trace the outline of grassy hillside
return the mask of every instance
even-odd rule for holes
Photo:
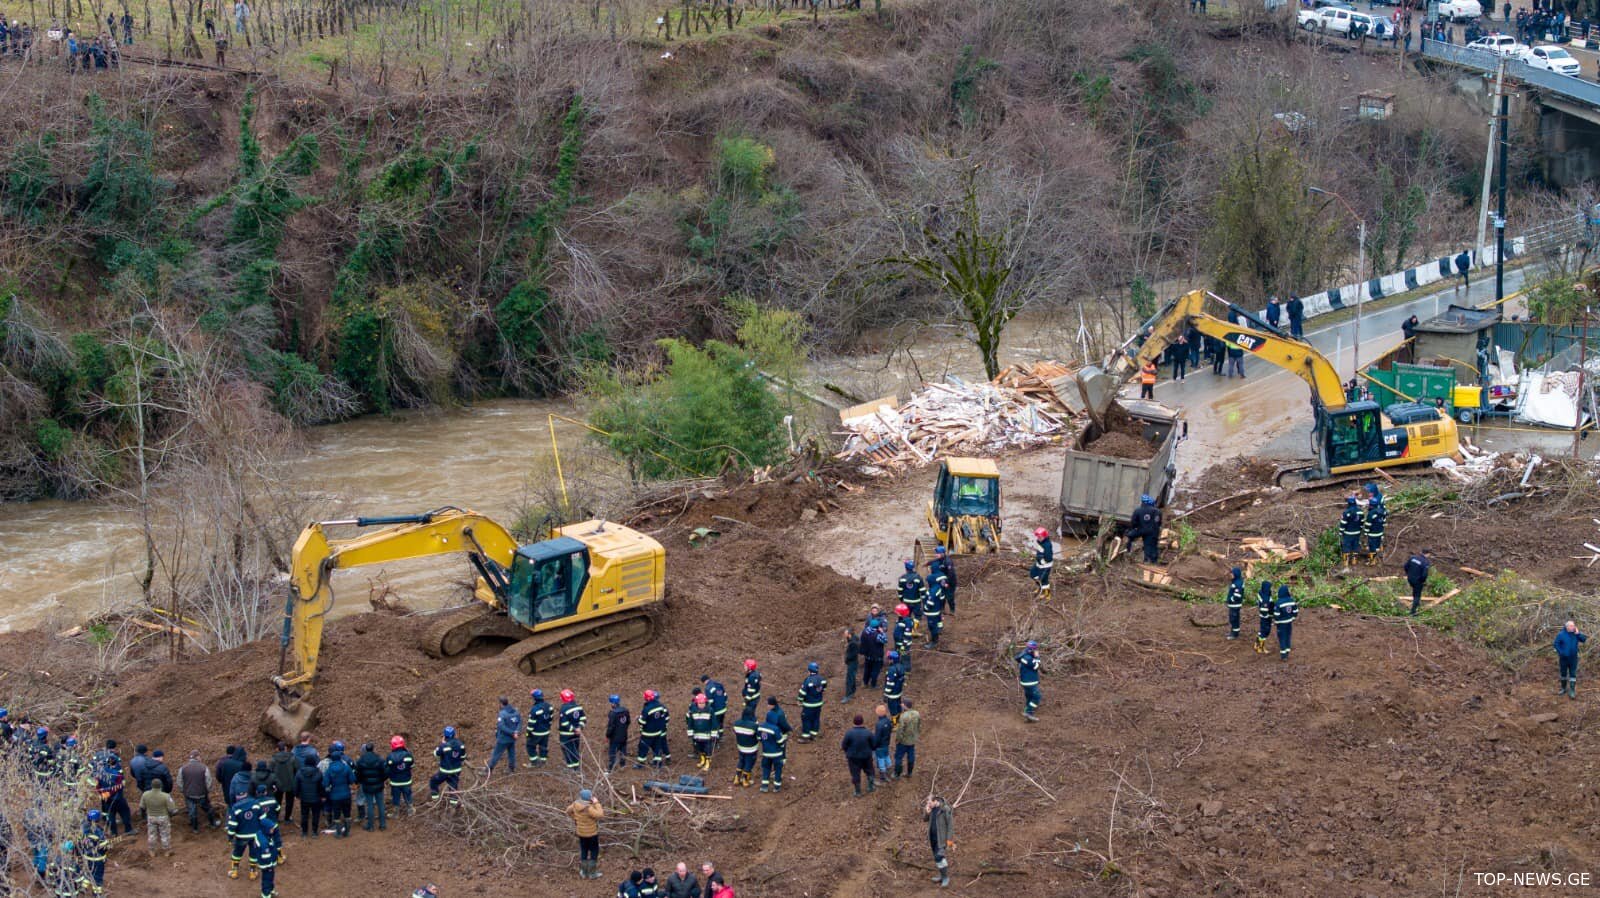
[[[902,320],[946,321],[943,301],[910,282],[888,280],[881,261],[950,226],[968,176],[1037,303],[1095,302],[1124,319],[1154,298],[1151,285],[1202,279],[1242,299],[1316,288],[1344,265],[1353,240],[1340,214],[1304,194],[1309,183],[1341,192],[1369,217],[1379,258],[1417,258],[1463,235],[1480,130],[1441,86],[1396,68],[1395,59],[1309,49],[1272,30],[1220,36],[1173,4],[1090,7],[1012,0],[927,3],[751,25],[669,44],[630,26],[613,41],[605,24],[510,28],[494,53],[402,86],[389,64],[363,51],[333,87],[288,67],[260,76],[129,67],[120,72],[67,76],[55,65],[16,69],[12,110],[27,126],[0,137],[0,267],[9,277],[0,311],[0,495],[77,494],[124,482],[170,447],[222,385],[264,422],[279,416],[301,423],[488,394],[541,394],[571,389],[586,365],[634,366],[658,359],[657,337],[723,335],[730,325],[725,298],[738,295],[805,313],[820,347],[843,347],[866,327]],[[1402,114],[1387,122],[1353,122],[1355,94],[1372,86],[1395,91]],[[1298,112],[1307,124],[1289,131],[1273,115]]]

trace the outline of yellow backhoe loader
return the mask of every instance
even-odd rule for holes
[[[281,642],[280,674],[272,679],[278,695],[261,722],[264,733],[292,743],[299,732],[315,725],[316,709],[307,700],[318,668],[324,625],[335,601],[330,576],[337,570],[404,559],[464,553],[478,573],[473,603],[442,615],[424,634],[422,648],[434,657],[452,657],[484,638],[514,641],[508,650],[524,673],[532,674],[587,655],[630,649],[650,642],[656,628],[651,613],[664,595],[664,548],[654,539],[616,523],[589,521],[557,528],[543,541],[521,546],[505,527],[475,512],[451,506],[423,514],[385,517],[365,517],[312,523],[301,532],[294,546]],[[338,526],[382,528],[347,539],[330,539],[326,529]]]
[[[914,558],[920,568],[931,555],[936,546],[943,546],[952,555],[993,553],[998,550],[1001,531],[1000,511],[1001,499],[999,474],[996,464],[990,459],[948,457],[940,460],[933,498],[926,504],[926,517],[933,534],[932,538],[919,538],[914,548]]]
[[[1307,342],[1293,338],[1249,312],[1203,290],[1195,290],[1169,302],[1100,368],[1088,366],[1078,372],[1078,385],[1088,411],[1095,420],[1102,423],[1124,381],[1147,361],[1159,361],[1166,348],[1192,324],[1199,332],[1295,374],[1310,387],[1313,419],[1312,444],[1314,458],[1306,464],[1280,469],[1280,476],[1294,472],[1306,480],[1326,479],[1393,466],[1414,464],[1459,454],[1459,439],[1455,422],[1432,404],[1397,403],[1381,408],[1373,401],[1349,401],[1335,366]]]

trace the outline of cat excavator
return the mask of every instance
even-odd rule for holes
[[[549,538],[523,546],[500,524],[473,511],[449,506],[421,514],[322,521],[307,525],[294,544],[280,646],[280,674],[272,679],[277,695],[261,720],[264,733],[292,744],[316,722],[316,709],[307,699],[317,673],[325,623],[335,601],[330,577],[338,570],[405,559],[463,553],[477,573],[473,603],[444,614],[423,634],[422,649],[436,658],[457,655],[482,640],[512,641],[507,651],[527,675],[595,653],[623,651],[649,643],[656,629],[652,613],[664,596],[664,549],[655,539],[619,524],[596,520],[550,529]],[[347,539],[329,538],[329,527],[379,528]]]
[[[1103,425],[1125,380],[1150,360],[1158,363],[1169,345],[1192,324],[1199,332],[1295,374],[1310,387],[1313,418],[1312,445],[1314,456],[1309,462],[1280,469],[1279,478],[1295,473],[1304,481],[1326,480],[1392,466],[1415,464],[1459,454],[1459,436],[1454,420],[1432,405],[1403,402],[1381,408],[1374,401],[1350,401],[1335,366],[1307,342],[1290,336],[1246,310],[1203,290],[1194,290],[1169,302],[1141,327],[1137,334],[1112,354],[1103,367],[1087,366],[1078,372],[1077,385],[1091,418]]]

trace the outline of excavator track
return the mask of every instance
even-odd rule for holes
[[[420,641],[420,647],[432,657],[445,658],[460,654],[482,639],[521,640],[527,636],[528,630],[488,604],[474,604],[445,613],[425,631]]]
[[[604,654],[616,654],[644,646],[654,638],[657,623],[648,612],[638,611],[630,614],[620,614],[597,621],[577,623],[536,634],[509,647],[506,653],[515,657],[518,668],[527,676],[582,658]]]

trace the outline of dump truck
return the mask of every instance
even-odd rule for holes
[[[1186,430],[1177,412],[1156,402],[1125,400],[1110,407],[1099,421],[1092,419],[1066,449],[1060,491],[1060,509],[1063,534],[1091,535],[1103,521],[1127,525],[1143,494],[1156,498],[1158,505],[1166,504],[1176,472],[1175,451]]]

